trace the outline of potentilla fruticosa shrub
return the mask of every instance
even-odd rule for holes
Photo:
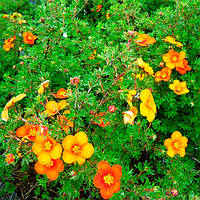
[[[198,141],[199,129],[199,58],[200,52],[198,38],[198,2],[178,1],[89,1],[50,1],[29,1],[25,10],[16,4],[8,9],[2,7],[0,21],[4,27],[1,31],[2,36],[0,45],[1,59],[1,123],[1,163],[0,172],[1,182],[5,183],[1,193],[2,198],[7,192],[20,191],[24,198],[34,197],[44,199],[54,198],[71,199],[199,199],[199,145]]]

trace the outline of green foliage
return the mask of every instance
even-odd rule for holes
[[[26,0],[14,1],[7,1],[3,0],[0,4],[0,36],[0,77],[1,81],[0,88],[1,93],[0,98],[1,107],[0,112],[4,110],[4,106],[11,98],[26,92],[26,97],[9,109],[9,121],[0,121],[0,149],[1,153],[0,162],[0,180],[5,184],[0,196],[4,196],[6,192],[20,191],[28,197],[47,199],[51,198],[60,199],[100,199],[99,189],[95,188],[93,180],[97,170],[97,163],[103,160],[107,161],[112,165],[118,164],[122,166],[121,189],[110,199],[190,199],[194,200],[199,198],[199,152],[200,112],[199,94],[200,82],[199,78],[200,52],[199,31],[200,23],[198,19],[199,11],[199,1],[150,0],[141,0],[76,1],[62,0],[30,1]],[[46,175],[37,175],[33,167],[38,158],[31,151],[32,142],[16,137],[16,129],[24,125],[24,121],[32,116],[37,116],[48,129],[50,136],[61,144],[66,134],[57,120],[56,115],[46,118],[41,114],[47,101],[53,100],[59,102],[53,96],[60,88],[71,89],[73,93],[66,99],[69,104],[66,108],[70,113],[64,115],[74,122],[74,127],[69,129],[69,134],[74,134],[80,131],[86,132],[90,143],[94,146],[94,155],[81,166],[77,164],[65,165],[65,169],[55,181],[49,181]],[[176,52],[186,51],[186,58],[192,70],[181,76],[174,68],[168,82],[156,82],[152,76],[148,75],[141,81],[134,76],[145,72],[135,64],[136,59],[140,57],[153,68],[154,72],[160,71],[159,63],[163,61],[162,57],[173,47]],[[133,125],[124,123],[122,113],[129,109],[126,100],[127,90],[135,90],[138,94],[133,97],[133,104],[140,112],[140,103],[139,92],[150,87],[157,109],[156,119],[150,124],[139,111]],[[186,156],[182,158],[178,156],[171,158],[166,154],[167,150],[164,145],[165,139],[169,138],[174,131],[179,131],[188,138],[188,146],[186,150]],[[135,31],[148,34],[156,39],[156,43],[147,47],[138,47],[133,41],[127,31]],[[175,80],[186,81],[189,93],[182,95],[177,95],[168,87]],[[11,15],[15,12],[21,13],[27,23],[18,24],[7,18],[2,18],[3,14]],[[24,44],[22,34],[27,31],[31,32],[38,37],[34,45]],[[183,44],[183,48],[181,49],[163,41],[166,36],[172,36]],[[7,52],[3,49],[4,41],[14,36],[17,36],[14,47]],[[94,114],[107,113],[103,118],[103,123],[110,122],[109,126],[101,127],[91,122],[102,123]],[[38,94],[39,85],[46,80],[50,81],[49,86],[43,95]],[[5,163],[5,156],[9,153],[15,154],[15,160],[13,164]],[[77,77],[81,80],[77,85],[73,85],[69,82],[73,77]],[[113,114],[108,111],[109,105],[113,105],[117,108]],[[172,189],[177,189],[179,194],[175,197],[170,193]],[[97,5],[102,5],[101,11],[97,12]],[[131,39],[130,45],[127,49],[127,44]],[[18,157],[18,149],[22,155]],[[20,189],[25,186],[24,192]],[[94,59],[88,58],[94,55]],[[108,13],[109,19],[105,18]]]

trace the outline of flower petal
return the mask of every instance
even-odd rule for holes
[[[45,166],[40,164],[41,163],[37,162],[35,163],[35,167],[34,167],[36,172],[39,174],[45,174],[46,170],[46,167]]]
[[[113,196],[113,192],[107,189],[103,188],[101,188],[100,191],[101,197],[105,199],[108,199],[112,197]]]
[[[103,172],[105,169],[109,169],[107,170],[111,169],[111,168],[110,164],[106,161],[100,161],[98,164],[98,170],[100,174],[102,170]]]
[[[62,143],[64,150],[69,151],[70,151],[73,144],[75,144],[75,136],[71,135],[67,135],[69,136],[66,136],[62,142]]]
[[[84,144],[88,142],[88,138],[86,134],[83,132],[79,132],[75,134],[75,141],[80,145]]]
[[[172,148],[168,148],[167,153],[168,156],[173,157],[174,157],[175,154],[173,149]]]
[[[176,131],[172,133],[174,134],[171,135],[171,137],[173,141],[180,137],[182,137],[182,134],[180,132]]]
[[[86,159],[80,156],[76,156],[76,160],[80,166],[81,165],[84,164],[85,160]]]
[[[23,137],[27,135],[27,130],[25,126],[23,126],[19,127],[16,131],[17,138],[18,137]]]
[[[172,140],[173,139],[169,138],[165,140],[164,143],[165,147],[168,148],[172,146]]]
[[[42,144],[38,142],[35,142],[32,147],[33,153],[37,155],[43,150]]]
[[[49,169],[46,171],[46,176],[47,174],[48,179],[52,180],[52,181],[57,179],[59,175],[58,171],[57,170]]]
[[[68,164],[75,163],[76,161],[76,156],[72,153],[68,151],[64,151],[63,154],[63,161]]]
[[[94,148],[92,144],[88,143],[84,144],[82,147],[81,156],[85,158],[89,158],[93,155],[94,151]]]
[[[122,166],[120,165],[113,165],[112,168],[112,170],[114,174],[115,179],[119,179],[118,180],[121,178],[122,174]]]
[[[54,159],[59,159],[61,156],[62,151],[62,147],[61,144],[57,143],[58,144],[54,145],[52,151],[50,153],[51,158]]]
[[[102,183],[102,179],[101,175],[97,174],[97,176],[96,174],[93,180],[93,183],[96,188],[102,188],[104,185],[103,181]]]
[[[51,159],[50,154],[44,151],[43,151],[39,153],[38,158],[38,162],[43,165],[48,165],[51,161]]]

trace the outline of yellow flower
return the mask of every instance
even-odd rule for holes
[[[185,149],[187,146],[188,139],[185,137],[183,137],[181,133],[177,131],[175,131],[171,136],[171,138],[166,139],[164,142],[165,147],[169,150],[167,150],[167,155],[174,158],[175,154],[179,154],[181,158],[182,157],[186,156],[185,155]]]
[[[130,111],[123,112],[123,116],[124,124],[130,123],[128,124],[134,125],[134,119],[136,118],[138,111],[136,107],[132,107],[128,110]]]
[[[142,116],[146,116],[148,121],[151,122],[154,120],[156,112],[157,112],[155,103],[152,95],[150,90],[148,89],[146,89],[142,91],[140,95],[140,98],[142,102],[140,105],[140,112]]]
[[[177,95],[180,95],[188,93],[189,91],[187,88],[186,82],[185,81],[181,82],[178,80],[174,80],[173,84],[171,84],[170,83],[169,88],[174,91]]]
[[[40,135],[36,135],[35,140],[35,141],[32,147],[33,153],[37,155],[38,159],[38,161],[41,165],[45,165],[50,164],[52,159],[59,159],[61,156],[62,150],[62,146],[47,134],[45,137]]]
[[[64,150],[63,154],[63,158],[64,162],[69,164],[78,162],[79,165],[82,165],[85,161],[86,158],[90,158],[93,154],[94,152],[94,148],[92,144],[88,143],[88,139],[87,135],[83,132],[79,132],[74,135],[69,135],[65,137],[62,143]]]
[[[8,113],[8,109],[18,101],[22,100],[25,96],[26,98],[26,94],[24,93],[23,93],[19,95],[10,99],[4,108],[1,114],[1,116],[2,120],[7,121],[9,118]]]
[[[141,81],[143,80],[146,75],[147,74],[137,74],[136,77],[137,78]]]
[[[108,12],[106,15],[106,16],[107,21],[110,17],[110,14]]]
[[[11,15],[10,19],[14,19],[21,18],[23,16],[19,13],[15,12]]]
[[[129,92],[128,90],[127,98],[126,102],[127,100],[127,102],[130,106],[131,108],[132,106],[132,98],[136,95],[136,91],[134,90],[130,90]]]
[[[1,17],[4,18],[8,18],[10,16],[7,14],[5,14]]]
[[[64,100],[63,100],[59,102],[58,103],[54,101],[51,101],[47,102],[45,109],[46,107],[46,110],[42,113],[48,116],[54,115],[56,114],[61,110],[67,106],[69,104]]]
[[[42,95],[47,87],[49,86],[49,80],[48,80],[44,81],[44,82],[40,84],[38,91],[38,94]]]
[[[173,37],[169,36],[168,36],[164,39],[162,40],[165,41],[169,43],[174,44],[178,47],[182,47],[184,45],[180,42],[175,41],[175,39]]]
[[[138,58],[135,62],[137,65],[143,69],[144,69],[144,71],[148,73],[148,74],[153,76],[154,72],[152,68],[153,67],[150,67],[148,63],[144,62],[142,58]]]

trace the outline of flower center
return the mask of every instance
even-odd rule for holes
[[[177,56],[173,56],[172,59],[173,62],[176,62],[178,60]]]
[[[72,149],[72,150],[74,153],[78,153],[80,151],[80,147],[78,145],[74,145]]]
[[[28,36],[28,40],[32,40],[32,37],[30,36]]]
[[[165,73],[161,75],[162,78],[166,78],[167,75]]]
[[[180,143],[178,142],[174,142],[173,147],[174,145],[174,148],[178,149],[180,147]]]
[[[31,136],[35,136],[37,132],[34,128],[29,130],[29,135]]]
[[[53,166],[53,161],[52,161],[47,165],[46,166],[46,167],[50,167]]]
[[[177,86],[176,87],[176,91],[180,92],[181,90],[182,92],[183,87],[179,85]]]
[[[114,180],[113,176],[112,176],[109,174],[103,177],[105,183],[109,185],[112,184],[113,184]]]
[[[46,141],[43,146],[44,146],[45,150],[50,150],[52,146],[53,145],[49,142],[51,141]]]

